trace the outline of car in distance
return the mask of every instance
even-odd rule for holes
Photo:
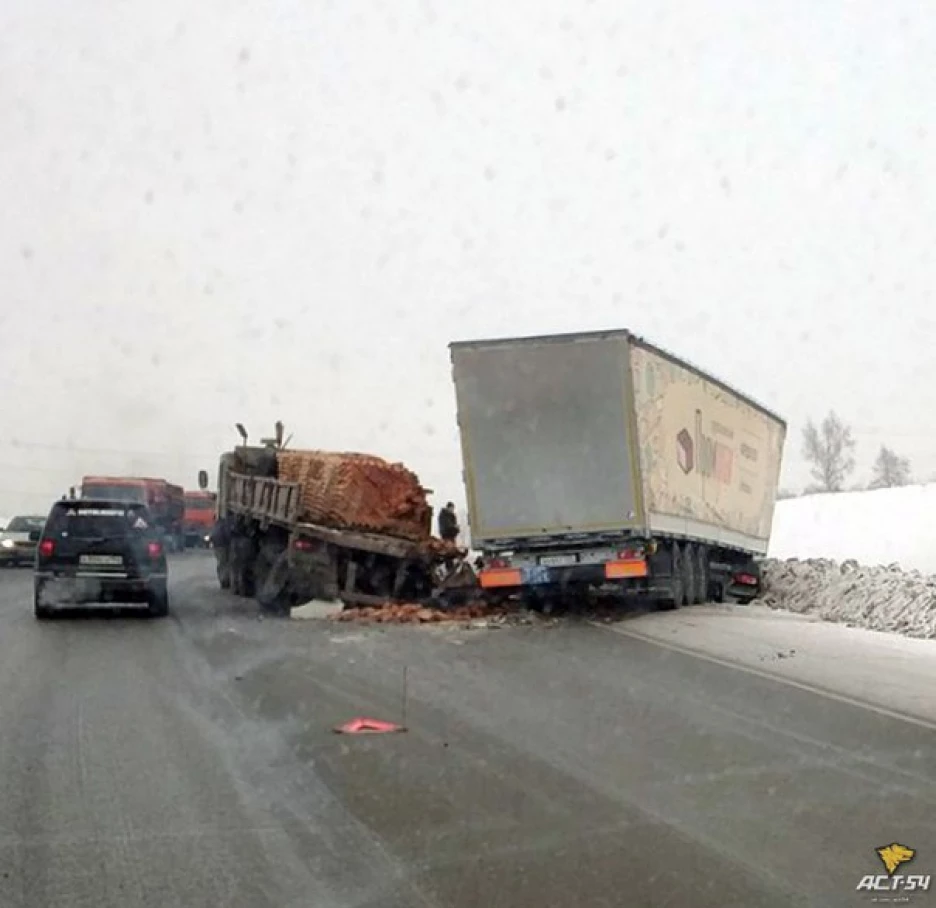
[[[17,516],[12,518],[6,528],[0,532],[0,566],[14,566],[33,563],[36,551],[37,543],[46,520],[45,516]]]
[[[34,599],[35,617],[41,620],[51,617],[56,610],[85,605],[113,604],[119,606],[131,603],[145,606],[152,617],[162,617],[168,613],[167,564],[162,531],[154,521],[145,505],[124,501],[82,498],[60,500],[53,505],[38,543],[35,562]]]

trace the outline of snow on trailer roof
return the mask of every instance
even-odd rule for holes
[[[579,340],[597,340],[605,338],[621,338],[632,341],[689,370],[708,381],[713,383],[779,423],[786,429],[787,424],[784,418],[758,401],[704,369],[626,329],[608,329],[583,332],[573,332],[557,334],[468,340],[450,342],[449,347],[451,351],[484,347],[509,346],[513,344],[538,343],[555,343]]]

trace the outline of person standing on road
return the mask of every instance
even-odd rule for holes
[[[448,502],[439,514],[438,521],[438,528],[440,538],[445,541],[454,543],[459,535],[460,529],[455,511],[454,503]]]

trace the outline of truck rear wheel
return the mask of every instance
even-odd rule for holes
[[[254,596],[254,560],[255,556],[254,547],[251,539],[244,535],[234,535],[229,548],[229,558],[228,565],[231,592],[238,596],[249,597]]]
[[[231,575],[229,563],[229,557],[226,549],[215,549],[217,562],[216,569],[219,584],[222,589],[229,589],[231,586]]]
[[[283,552],[277,558],[267,572],[258,590],[257,599],[259,604],[265,611],[277,614],[288,614],[290,610],[289,585],[289,567],[288,552]]]

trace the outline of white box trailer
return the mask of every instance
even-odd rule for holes
[[[755,558],[767,552],[786,427],[782,418],[708,374],[623,330],[581,334],[452,343],[451,349],[472,544],[485,559],[480,581],[486,589],[538,598],[612,584],[629,592],[647,594],[670,606],[730,595],[749,601],[758,592],[759,576]]]

